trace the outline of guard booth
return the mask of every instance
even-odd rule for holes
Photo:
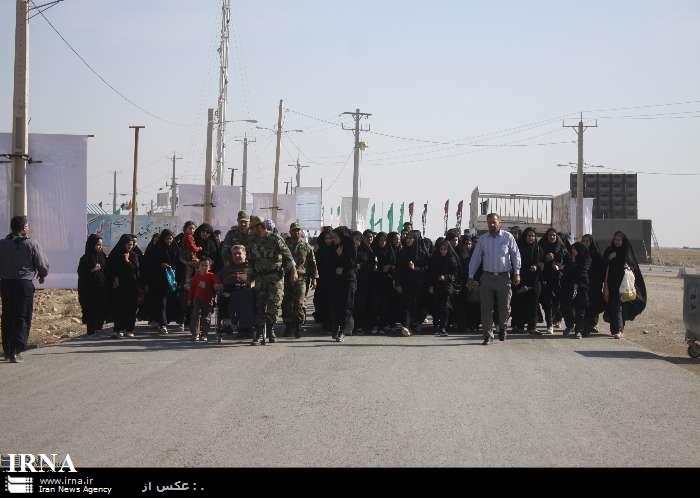
[[[520,194],[516,193],[494,193],[480,192],[477,186],[472,192],[470,203],[470,213],[469,228],[471,233],[479,235],[488,231],[486,218],[489,213],[495,213],[499,215],[503,229],[508,230],[512,227],[517,226],[523,229],[527,227],[533,227],[539,236],[543,235],[552,223],[552,216],[553,196],[549,195]]]

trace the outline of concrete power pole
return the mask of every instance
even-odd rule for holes
[[[282,129],[282,110],[283,100],[281,99],[279,103],[277,130],[276,156],[275,157],[275,169],[273,193],[272,206],[271,205],[272,213],[272,221],[277,225],[278,201],[279,166]]]
[[[221,15],[220,44],[217,51],[218,51],[220,65],[219,80],[219,91],[216,115],[217,120],[216,141],[216,185],[223,185],[223,177],[225,170],[225,137],[228,85],[229,36],[230,10],[230,0],[221,0]]]
[[[368,113],[361,113],[359,108],[354,112],[344,112],[341,114],[352,115],[355,121],[355,125],[354,128],[346,128],[343,124],[343,129],[354,131],[354,160],[353,183],[352,211],[351,224],[351,230],[357,230],[357,218],[359,206],[359,173],[360,131],[370,131],[370,127],[368,125],[366,129],[360,127],[360,121],[363,117],[367,119],[372,114]]]
[[[128,127],[134,130],[135,135],[134,150],[133,182],[132,185],[132,198],[131,221],[131,234],[135,235],[137,207],[137,180],[138,158],[139,130],[146,127],[142,125],[133,125]]]
[[[28,9],[27,0],[17,0],[16,5],[14,80],[12,135],[11,157],[12,165],[12,216],[27,216],[27,196],[26,181],[28,158],[29,160],[27,111],[28,95],[28,26],[27,19]]]
[[[310,166],[306,165],[301,165],[299,161],[299,159],[297,159],[296,164],[290,165],[287,166],[291,167],[296,168],[296,188],[300,187],[301,173],[301,169],[303,168],[307,168]]]
[[[580,122],[576,125],[566,125],[562,123],[563,127],[573,128],[577,136],[578,152],[576,192],[576,232],[575,237],[577,241],[581,240],[584,234],[583,219],[583,203],[584,189],[583,168],[584,164],[583,155],[583,136],[586,129],[593,128],[598,126],[597,119],[594,125],[584,125],[581,112]]]
[[[176,170],[176,160],[184,158],[180,156],[176,156],[174,151],[171,158],[172,160],[172,167],[171,190],[171,216],[175,216],[176,209],[177,205],[177,195]]]
[[[113,208],[112,215],[116,214],[117,198],[117,171],[113,171]]]
[[[208,111],[206,151],[205,178],[205,183],[203,209],[203,222],[211,224],[212,220],[212,159],[213,125],[214,109],[209,107]]]
[[[247,154],[248,144],[256,142],[256,140],[249,140],[246,135],[242,140],[236,139],[235,141],[243,143],[243,152],[242,175],[241,205],[241,210],[246,210],[247,184]]]

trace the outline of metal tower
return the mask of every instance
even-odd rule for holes
[[[219,90],[217,109],[215,117],[217,142],[216,140],[216,185],[222,185],[225,168],[225,137],[226,115],[227,100],[229,37],[230,7],[230,0],[222,0],[220,40],[218,51],[220,63]]]

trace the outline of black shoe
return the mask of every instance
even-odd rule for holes
[[[9,360],[12,363],[19,363],[23,362],[23,359],[20,354],[12,354],[14,355],[10,355]]]
[[[505,341],[506,335],[504,332],[500,332],[498,335],[499,341]]]
[[[489,345],[492,341],[492,339],[490,338],[485,338],[482,343],[482,345]]]
[[[299,338],[301,338],[301,326],[300,324],[296,324],[294,328],[294,337],[298,339]]]

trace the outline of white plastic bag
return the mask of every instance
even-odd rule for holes
[[[630,266],[625,265],[624,273],[622,281],[619,289],[621,302],[631,302],[636,300],[637,296],[635,284],[635,277],[633,271],[628,267]]]

